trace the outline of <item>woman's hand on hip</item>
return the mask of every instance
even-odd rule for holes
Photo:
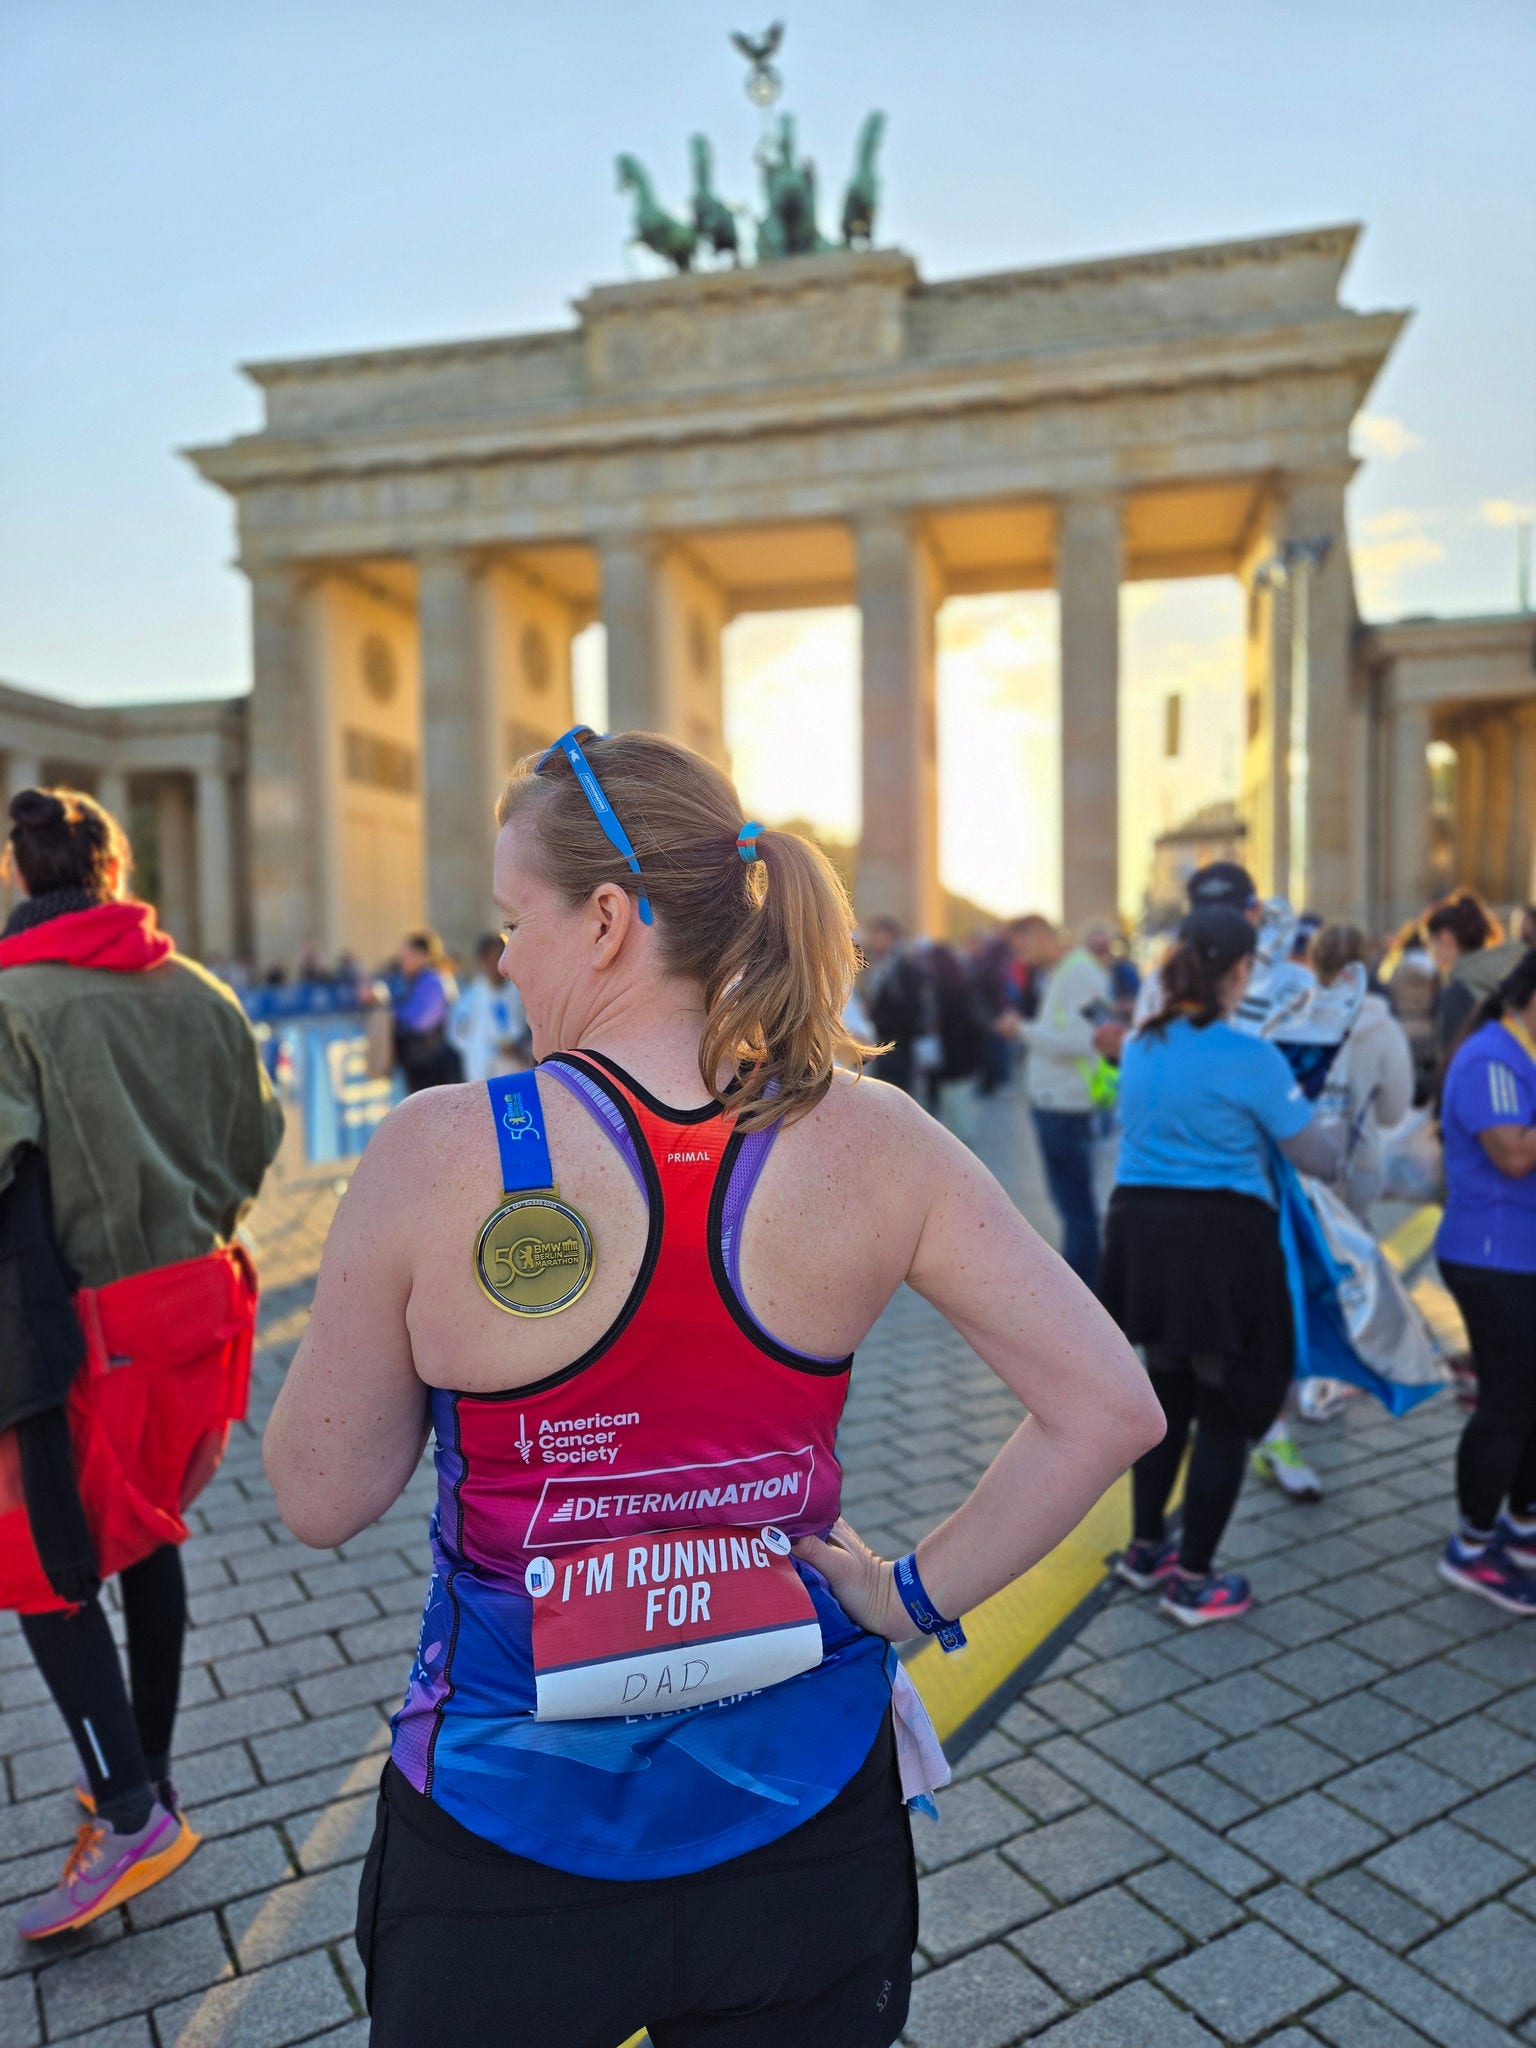
[[[856,1624],[891,1641],[899,1641],[919,1635],[896,1592],[893,1564],[871,1551],[848,1522],[840,1516],[826,1541],[811,1535],[794,1542],[793,1554],[822,1573],[840,1606]]]

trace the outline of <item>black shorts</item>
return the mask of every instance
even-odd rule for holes
[[[391,1762],[383,1772],[375,1831],[360,1884],[357,1943],[364,1964],[373,2048],[615,2048],[646,2027],[656,2048],[891,2048],[907,2018],[918,1909],[911,1841],[888,1716],[864,1766],[829,1808],[771,1844],[685,1878],[631,1881],[584,1878],[510,1854],[467,1830],[413,1788]]]

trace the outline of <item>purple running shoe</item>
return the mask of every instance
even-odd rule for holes
[[[1162,1585],[1176,1569],[1177,1545],[1169,1541],[1133,1540],[1115,1561],[1114,1571],[1124,1581],[1140,1591],[1151,1591]]]
[[[1440,1557],[1438,1574],[1452,1584],[1479,1595],[1507,1612],[1527,1616],[1536,1614],[1536,1577],[1520,1569],[1512,1556],[1496,1541],[1479,1552],[1467,1553],[1453,1537]]]
[[[1160,1604],[1163,1610],[1185,1626],[1196,1627],[1210,1623],[1238,1618],[1252,1607],[1252,1595],[1248,1579],[1239,1573],[1197,1575],[1177,1568],[1166,1582]]]

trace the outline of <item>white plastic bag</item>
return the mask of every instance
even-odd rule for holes
[[[1415,1390],[1420,1394],[1449,1384],[1452,1374],[1425,1321],[1371,1231],[1328,1186],[1312,1177],[1300,1176],[1329,1252],[1342,1271],[1337,1290],[1346,1336],[1359,1362],[1389,1389]]]
[[[1430,1108],[1411,1110],[1401,1122],[1380,1134],[1383,1177],[1381,1196],[1386,1199],[1425,1203],[1441,1201],[1444,1195],[1444,1168],[1442,1143]]]

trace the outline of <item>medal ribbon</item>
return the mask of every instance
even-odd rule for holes
[[[504,1191],[508,1195],[535,1189],[544,1190],[554,1188],[552,1164],[535,1073],[531,1070],[492,1078],[487,1083],[497,1137]]]

